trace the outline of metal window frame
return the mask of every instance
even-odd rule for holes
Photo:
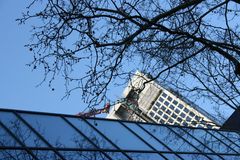
[[[10,109],[0,108],[0,112],[2,111],[11,112],[24,113],[33,114],[37,114],[53,116],[58,116],[63,115],[61,116],[68,117],[79,118],[79,116],[75,115],[66,114],[58,113],[39,112],[40,111],[30,111],[22,110]],[[197,129],[210,130],[219,131],[234,132],[240,135],[240,131],[236,130],[217,129],[209,128],[196,127],[186,126],[178,126],[176,124],[175,127],[186,128],[193,129]],[[126,120],[107,119],[105,118],[95,117],[90,117],[86,118],[82,117],[80,118],[89,119],[102,120],[111,121],[115,121],[130,122]],[[152,124],[162,126],[167,126],[169,125],[163,124],[158,124],[147,122],[136,122],[139,123],[148,124]],[[131,121],[132,123],[137,123],[135,122]],[[174,125],[170,125],[173,126],[174,126]]]
[[[96,147],[99,152],[100,152],[109,159],[112,160],[112,158],[104,152],[103,152],[101,148],[100,148],[92,141],[82,132],[73,124],[68,120],[64,117],[62,116],[60,116],[68,125],[72,127],[75,131],[86,139],[95,147]]]
[[[130,160],[134,160],[130,157],[128,156],[130,155],[128,155],[118,146],[114,143],[106,136],[94,126],[84,118],[80,117],[77,117],[83,120],[85,122],[91,127],[104,138],[111,144],[116,148],[125,156]]]
[[[238,153],[235,149],[230,146],[229,146],[224,142],[213,134],[207,130],[205,131],[209,133],[207,134],[209,134],[223,144],[227,147],[231,149],[233,151],[237,153]]]
[[[207,156],[205,155],[207,154],[201,151],[187,140],[180,135],[170,127],[166,126],[164,126],[178,137],[181,139],[193,148],[199,152],[196,153],[198,153],[205,156],[209,159],[212,159]],[[179,151],[174,151],[176,153]],[[160,138],[155,137],[158,139]],[[176,127],[179,128],[181,127]]]
[[[131,129],[125,124],[122,122],[118,122],[123,126],[129,131],[133,134],[139,139],[146,145],[151,148],[151,149],[155,151],[162,157],[167,160],[167,158],[156,150],[156,149],[141,137],[135,132]]]
[[[3,129],[4,128],[10,136],[12,136],[13,139],[22,146],[23,149],[21,149],[25,151],[31,156],[33,156],[31,157],[37,160],[39,160],[32,152],[22,141],[15,136],[15,134],[13,134],[11,130],[7,127],[0,121],[0,127],[1,125]]]
[[[13,112],[17,118],[21,120],[27,127],[33,131],[33,133],[35,133],[38,137],[40,139],[48,146],[51,148],[53,148],[53,152],[57,155],[63,160],[64,160],[66,159],[62,156],[64,155],[62,155],[56,150],[54,148],[44,137],[31,126],[24,118],[20,116],[21,115],[16,112]]]
[[[176,153],[175,151],[174,151],[164,143],[152,134],[139,124],[137,123],[135,124],[138,126],[152,137],[162,145],[165,147],[175,155],[179,158],[183,160],[182,157],[181,157],[177,154]]]
[[[102,149],[102,151],[107,152],[120,152],[122,151],[126,153],[132,152],[133,153],[153,153],[170,154],[174,154],[173,152],[169,151],[163,151],[145,150],[129,150],[123,149],[125,150],[106,149]],[[58,151],[75,151],[92,152],[101,152],[97,149],[91,149],[73,148],[65,148],[53,147]],[[47,151],[53,151],[53,148],[47,147],[26,147],[32,151],[34,150]],[[216,155],[227,156],[240,156],[240,154],[228,153],[205,153],[208,155],[213,155],[218,156]],[[0,150],[25,150],[25,147],[0,147]],[[198,155],[203,155],[202,153],[196,152],[191,152],[175,151],[175,153],[179,155],[183,154]]]
[[[12,149],[19,150],[24,150],[34,158],[37,159],[32,151],[33,150],[47,150],[52,151],[58,155],[61,159],[61,155],[58,151],[91,151],[104,153],[107,152],[117,152],[122,154],[129,159],[133,159],[126,153],[134,152],[139,153],[147,153],[168,154],[180,155],[183,154],[197,154],[205,156],[214,155],[219,156],[223,159],[221,156],[240,156],[239,152],[238,152],[230,146],[230,147],[224,142],[209,131],[214,131],[221,136],[238,147],[240,147],[238,144],[234,143],[234,141],[227,137],[219,131],[223,131],[229,133],[235,133],[240,136],[239,131],[230,131],[222,129],[211,129],[196,127],[189,127],[175,126],[171,125],[171,126],[164,124],[157,124],[141,122],[132,122],[124,120],[116,120],[100,118],[85,118],[73,115],[61,114],[54,113],[36,112],[19,110],[7,109],[0,108],[0,112],[10,112],[12,113],[31,130],[35,133],[37,137],[43,141],[48,146],[47,148],[39,147],[28,147],[21,142],[4,124],[0,120],[0,124],[15,141],[20,144],[20,148],[19,146],[12,147],[0,146],[0,150]],[[136,133],[123,123],[124,122],[130,123],[134,123],[146,132],[150,136],[157,140],[161,144],[165,144],[162,142],[144,128],[143,129],[142,125],[148,125],[146,124],[157,126],[159,127],[164,126],[168,128],[172,132],[179,137],[185,142],[194,148],[196,147],[186,139],[177,134],[171,127],[176,127],[180,129],[202,145],[208,147],[199,140],[185,130],[190,129],[199,129],[203,130],[208,134],[213,137],[233,151],[237,154],[231,153],[216,153],[209,148],[212,153],[196,152],[181,152],[169,150],[168,152],[155,150],[151,152],[142,150],[125,150],[121,149],[108,138],[104,134],[87,120],[93,120],[97,121],[99,120],[106,121],[110,121],[122,124],[123,126],[131,132],[143,142],[149,145],[154,148],[154,147],[143,139]],[[60,148],[54,147],[31,126],[21,115],[22,113],[26,114],[37,115],[45,115],[52,116],[61,117],[69,122],[68,125],[73,128],[76,127],[78,134],[85,135],[78,128],[67,119],[68,117],[80,119],[82,120],[107,141],[111,144],[116,148],[115,150],[98,148],[95,150],[84,149],[74,148]],[[64,160],[64,156],[62,159]]]

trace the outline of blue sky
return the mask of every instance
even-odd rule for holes
[[[15,19],[20,17],[25,8],[27,4],[25,1],[7,0],[8,1],[0,0],[0,16],[1,20],[0,31],[1,34],[0,39],[0,50],[1,54],[0,63],[0,108],[6,108],[19,109],[37,111],[51,112],[71,114],[75,114],[81,111],[85,108],[85,104],[81,103],[81,95],[76,92],[67,99],[62,100],[60,99],[64,96],[65,90],[63,83],[59,80],[55,81],[54,84],[55,91],[53,91],[49,88],[47,83],[46,83],[39,87],[36,87],[41,81],[43,77],[42,73],[38,72],[32,72],[30,68],[25,65],[30,62],[31,62],[32,58],[31,53],[23,46],[28,43],[31,37],[29,32],[31,28],[29,24],[19,26],[15,20]],[[113,94],[113,97],[120,96],[122,92]]]
[[[86,105],[81,102],[81,96],[78,92],[74,92],[68,99],[61,100],[65,92],[64,83],[60,80],[54,81],[54,86],[55,90],[53,92],[46,82],[41,87],[36,87],[41,81],[43,77],[43,74],[39,72],[32,72],[30,68],[25,65],[30,62],[31,62],[32,58],[31,53],[23,46],[30,41],[31,36],[30,29],[31,29],[30,24],[23,25],[19,26],[15,19],[19,18],[27,5],[25,1],[8,0],[6,1],[0,0],[0,16],[1,20],[0,31],[0,51],[1,55],[0,62],[0,108],[6,108],[19,109],[37,111],[51,112],[71,114],[75,114],[85,109]],[[113,88],[110,92],[112,99],[120,98],[122,91],[122,87],[118,88]],[[99,109],[103,106],[98,106]],[[228,112],[228,114],[232,112]]]

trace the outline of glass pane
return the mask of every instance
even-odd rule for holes
[[[209,160],[209,158],[203,155],[199,154],[178,154],[185,160]],[[217,159],[219,159],[218,157]]]
[[[212,153],[212,151],[211,151],[203,145],[198,141],[188,134],[188,132],[186,132],[181,128],[175,127],[171,127],[171,129],[172,129],[187,141],[194,146],[201,152],[206,153]]]
[[[137,137],[118,122],[114,121],[110,121],[98,120],[88,119],[89,122],[93,125],[107,137],[115,144],[122,149],[126,149],[141,150],[152,150]]]
[[[0,160],[33,160],[32,156],[28,154],[25,150],[0,150]]]
[[[105,155],[100,152],[93,151],[89,152],[85,151],[62,151],[60,152],[66,160],[108,160],[108,159]]]
[[[223,136],[222,135],[218,133],[218,131],[209,130],[207,131],[216,137],[221,141],[227,145],[226,152],[229,153],[233,150],[235,151],[236,154],[239,150],[239,147],[237,146],[228,139]]]
[[[9,130],[22,142],[27,146],[32,147],[46,147],[46,144],[42,141],[39,138],[33,131],[29,128],[20,120],[12,113],[8,112],[0,112],[0,119],[5,126],[8,127]]]
[[[238,146],[233,148],[239,152],[240,152],[240,135],[234,132],[219,131],[218,132],[223,135],[228,139],[232,141],[232,143],[236,145],[236,146]]]
[[[34,114],[35,115],[27,114],[21,114],[22,117],[30,124],[31,124],[34,129],[46,139],[49,143],[55,147],[71,147],[76,148],[74,147],[83,148],[94,148],[94,146],[87,140],[83,137],[73,128],[65,122],[62,118],[55,116],[42,115],[38,115]]]
[[[226,155],[221,157],[225,158],[223,159],[226,160],[239,160],[240,157],[236,155],[237,156],[230,155]]]
[[[60,160],[62,159],[58,156],[52,151],[37,150],[33,150],[35,151],[32,151],[36,157],[40,160]]]
[[[216,153],[236,153],[233,151],[228,149],[228,147],[222,143],[213,136],[209,134],[209,133],[202,129],[194,129],[182,128],[185,130],[193,136],[199,140],[206,146],[210,148]]]
[[[217,155],[207,155],[213,160],[223,159],[223,156]],[[224,158],[224,160],[225,160],[225,159]]]
[[[191,146],[185,141],[179,137],[172,131],[165,126],[155,125],[145,124],[141,124],[143,127],[151,133],[162,142],[165,144],[174,151],[184,151],[193,152],[197,152],[196,149],[195,149]]]
[[[164,158],[160,155],[156,153],[126,153],[134,160],[163,160]]]
[[[120,152],[106,152],[112,159],[113,160],[128,160],[130,159],[125,156]]]
[[[147,142],[154,148],[159,151],[170,151],[160,143],[150,135],[138,126],[136,124],[132,123],[123,123],[125,124],[133,131]]]
[[[172,160],[180,160],[181,156],[182,155],[172,154],[165,153],[163,154],[167,159]],[[178,156],[179,156],[179,157],[178,158]]]
[[[14,147],[19,146],[19,145],[12,136],[9,135],[7,131],[5,131],[5,129],[1,127],[1,124],[0,127],[0,146],[12,146]]]
[[[86,136],[99,147],[105,149],[114,149],[116,148],[109,143],[109,142],[90,126],[87,123],[80,119],[76,118],[67,118],[71,123],[85,134],[85,136]]]

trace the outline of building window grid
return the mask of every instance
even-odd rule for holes
[[[190,107],[187,106],[180,102],[175,98],[171,96],[164,92],[163,92],[156,101],[152,108],[149,110],[155,114],[151,117],[155,117],[156,115],[160,116],[160,119],[155,121],[159,122],[162,120],[167,121],[164,123],[169,124],[179,124],[183,125],[184,122],[185,124],[186,122],[187,126],[201,127],[205,127],[205,125],[196,123],[197,122],[196,118],[197,114],[193,112],[195,111],[191,111]],[[173,123],[170,123],[168,122],[170,118],[173,119]],[[162,118],[164,114],[168,116],[168,118]],[[180,117],[182,120],[181,122],[180,122],[176,119]],[[177,117],[176,118],[172,118],[172,116],[174,113]],[[186,115],[183,117],[181,117],[181,113],[182,114]],[[203,117],[198,115],[199,119]],[[195,120],[195,124],[193,123]],[[161,114],[158,113],[160,112]],[[167,114],[165,113],[168,112]],[[156,109],[157,107],[157,111]],[[187,119],[188,117],[188,121]],[[169,101],[170,100],[172,101]]]
[[[149,113],[151,113],[151,116],[155,116],[158,115],[162,118],[156,121],[159,122],[163,120],[168,124],[168,123],[173,124],[177,123],[178,124],[177,120],[173,118],[172,119],[172,114],[176,112],[174,110],[176,107],[174,103],[178,102],[170,96],[169,96],[165,93],[161,95],[155,103],[155,105],[154,105]],[[163,116],[164,111],[165,112],[169,113],[168,114],[164,114]],[[158,108],[158,110],[155,109]],[[152,113],[154,112],[155,114]],[[160,104],[162,105],[159,105]]]

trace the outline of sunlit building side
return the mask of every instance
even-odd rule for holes
[[[107,117],[107,118],[137,121],[150,122],[163,124],[195,127],[212,128],[219,128],[220,124],[217,120],[201,108],[186,98],[182,96],[178,93],[169,88],[163,87],[159,83],[155,81],[151,81],[150,77],[149,77],[142,73],[137,72],[132,78],[128,85],[125,89],[123,93],[123,99],[119,100],[119,102],[114,105],[111,110]],[[151,82],[145,84],[143,83],[147,81]],[[141,90],[141,92],[138,91]]]

